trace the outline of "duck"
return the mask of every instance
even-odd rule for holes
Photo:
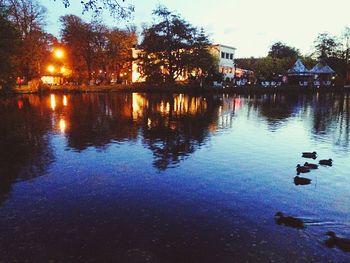
[[[331,166],[332,166],[332,164],[333,160],[331,159],[326,160],[328,159],[323,159],[325,160],[320,160],[319,163],[320,165]]]
[[[305,161],[304,166],[310,169],[318,169],[318,165],[316,164],[306,162]]]
[[[310,168],[309,168],[305,166],[301,166],[299,163],[296,167],[296,170],[298,174],[302,173],[306,173],[310,172]]]
[[[296,176],[294,178],[294,184],[297,185],[306,185],[310,184],[312,180],[307,178]]]
[[[309,158],[316,159],[317,153],[318,152],[313,151],[315,152],[304,152],[302,153],[302,157],[307,158]]]
[[[326,245],[331,248],[335,246],[342,250],[346,252],[350,252],[350,239],[343,238],[339,237],[336,236],[335,232],[331,231],[330,231],[325,234],[329,236],[329,238],[326,242]]]
[[[290,216],[286,216],[281,212],[277,212],[274,218],[277,224],[295,228],[300,229],[304,228],[305,227],[304,223],[301,219]]]

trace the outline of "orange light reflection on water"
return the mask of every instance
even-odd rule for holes
[[[60,119],[59,124],[59,126],[61,133],[65,133],[66,127],[66,121],[64,119]]]
[[[67,97],[65,94],[63,97],[63,105],[66,106],[68,105]]]
[[[51,94],[50,99],[50,103],[52,111],[53,110],[55,110],[56,106],[56,99],[54,94]]]

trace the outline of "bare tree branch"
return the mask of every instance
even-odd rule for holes
[[[128,3],[124,0],[83,0],[79,2],[82,4],[83,12],[91,11],[97,13],[101,13],[104,9],[109,11],[110,15],[116,19],[129,19],[131,18],[134,11],[134,6]],[[61,0],[67,9],[70,5],[72,0]]]

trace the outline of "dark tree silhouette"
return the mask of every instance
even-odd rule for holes
[[[121,18],[124,19],[130,18],[132,14],[134,11],[134,6],[130,4],[126,3],[128,2],[124,0],[83,0],[85,1],[80,1],[84,12],[87,11],[92,11],[98,13],[102,11],[104,9],[108,10],[113,17],[117,19]],[[62,1],[66,8],[70,6],[71,2],[71,0],[62,0]]]

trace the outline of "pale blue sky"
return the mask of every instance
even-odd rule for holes
[[[272,43],[280,41],[300,49],[303,53],[311,53],[314,40],[320,32],[328,32],[335,35],[340,35],[345,26],[350,26],[349,12],[350,8],[350,0],[334,0],[330,1],[322,0],[221,0],[214,1],[206,0],[146,0],[130,0],[135,6],[136,11],[131,22],[140,28],[142,23],[150,23],[152,20],[151,11],[160,3],[177,12],[194,25],[200,27],[204,27],[209,34],[213,42],[237,47],[237,53],[236,57],[265,56]],[[58,19],[60,15],[71,13],[81,16],[80,0],[71,0],[72,4],[70,8],[65,9],[61,0],[40,0],[49,10],[48,32],[58,35]],[[105,15],[105,22],[112,27],[122,23],[114,21]],[[89,19],[89,14],[84,14],[82,18]]]

